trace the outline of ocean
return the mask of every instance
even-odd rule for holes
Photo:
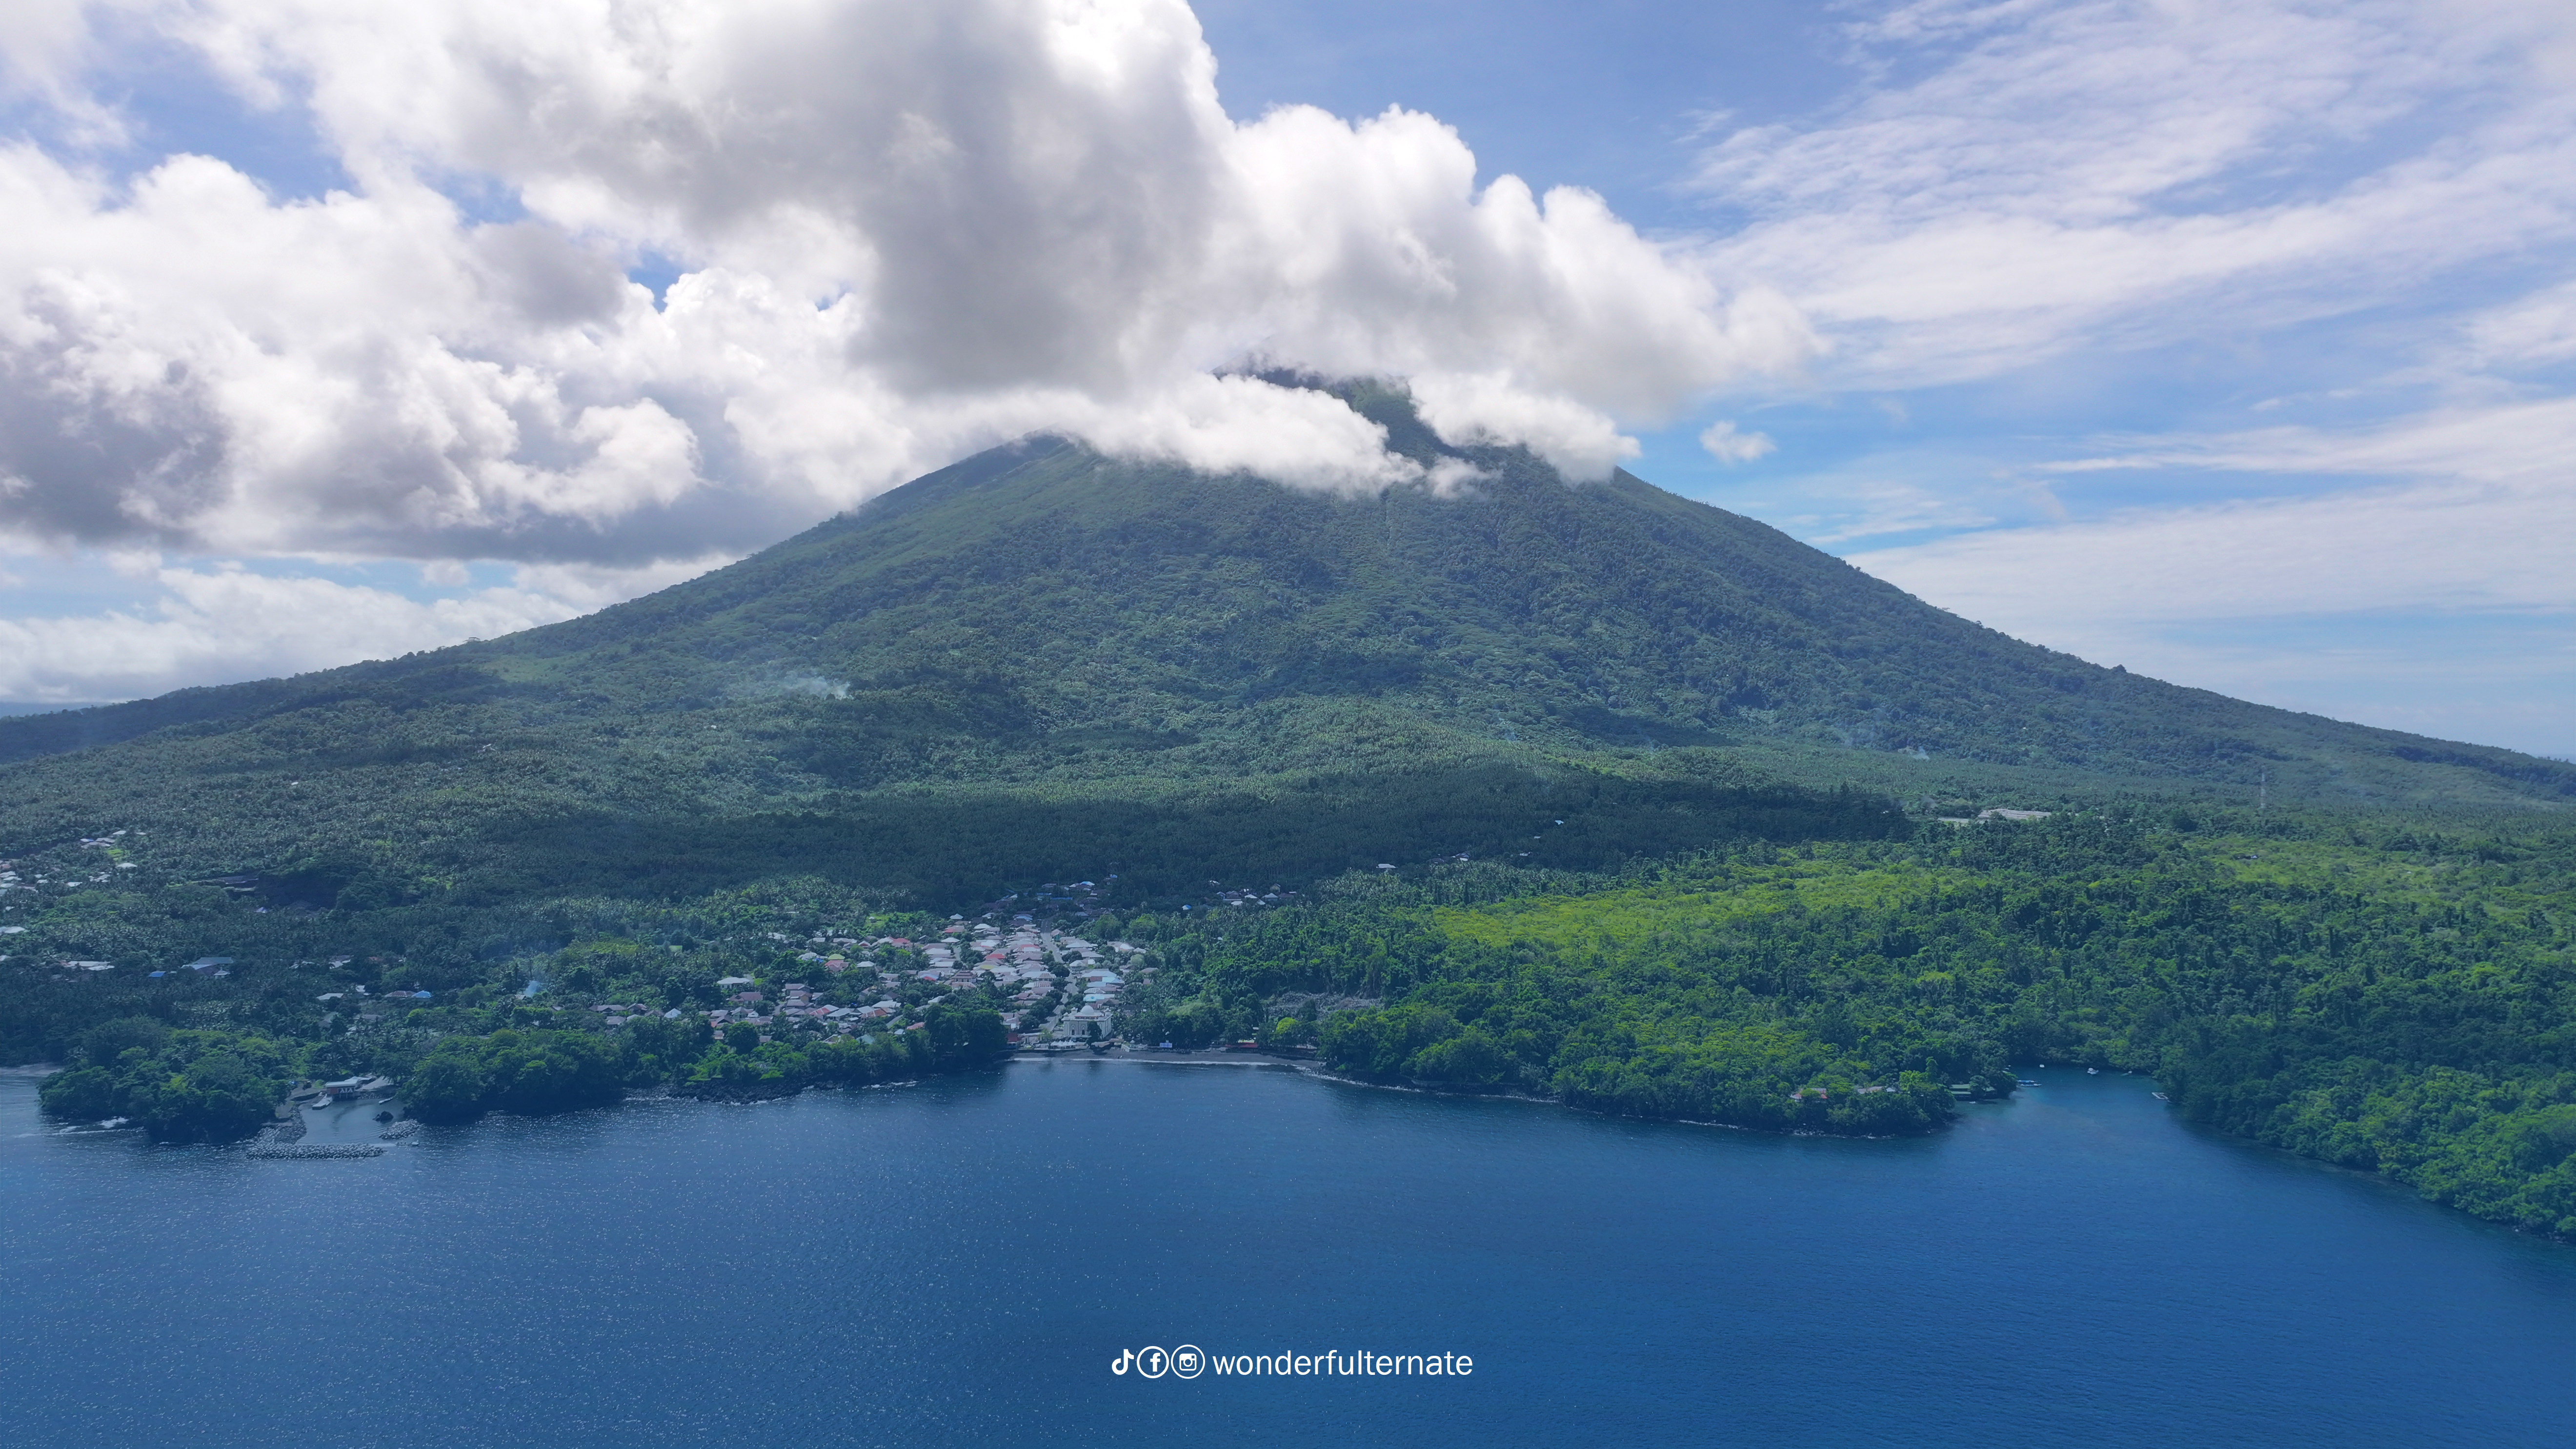
[[[1366,1090],[1275,1068],[1077,1061],[747,1106],[646,1099],[591,1113],[427,1129],[370,1160],[251,1161],[237,1148],[153,1148],[131,1132],[60,1133],[37,1116],[31,1078],[0,1078],[0,1424],[27,1446],[887,1445],[1807,1445],[2562,1446],[2576,1442],[2576,1250],[2470,1220],[2390,1184],[2211,1135],[2181,1122],[2143,1078],[2024,1068],[2045,1083],[1929,1139],[1850,1141],[1611,1120],[1538,1104]],[[1352,1372],[1436,1361],[1465,1373]],[[1288,1373],[1218,1373],[1259,1359]]]

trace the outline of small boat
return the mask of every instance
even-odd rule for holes
[[[2088,1067],[2087,1072],[2088,1075],[2094,1075],[2099,1074],[2099,1069]]]
[[[2169,1102],[2171,1100],[2167,1094],[2160,1091],[2151,1094],[2156,1100]]]
[[[2036,1087],[2042,1085],[2038,1081],[2030,1079],[2017,1079],[2017,1086],[2024,1087]]]

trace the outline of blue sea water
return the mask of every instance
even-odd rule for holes
[[[561,1118],[429,1130],[370,1161],[255,1162],[236,1149],[151,1149],[130,1133],[58,1135],[36,1116],[27,1078],[0,1079],[0,1427],[24,1445],[908,1445],[1120,1444],[2520,1446],[2576,1444],[2576,1251],[2471,1221],[2387,1184],[2206,1135],[2176,1121],[2142,1079],[2065,1072],[1928,1140],[1853,1142],[1612,1121],[1545,1106],[1362,1090],[1273,1069],[1075,1062],[1015,1064],[991,1076],[735,1107],[655,1100]],[[1467,1377],[1148,1378],[1109,1370],[1121,1351],[1185,1343],[1215,1354],[1359,1352],[1469,1354]]]

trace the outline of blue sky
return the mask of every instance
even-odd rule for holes
[[[1457,429],[1517,438],[1761,518],[1974,619],[2106,664],[2365,722],[2576,756],[2576,126],[2576,23],[2551,4],[1920,4],[1118,3],[1084,29],[1019,0],[959,5],[945,30],[868,0],[651,1],[665,38],[590,35],[479,3],[393,8],[46,0],[3,22],[13,190],[60,238],[0,247],[0,441],[20,435],[0,497],[0,697],[83,701],[322,665],[544,622],[678,579],[1022,426],[1069,426],[1105,444],[1223,465],[1254,437],[1309,436],[1314,487],[1383,486],[1337,425],[1205,381],[1228,350],[1411,375]],[[708,101],[812,84],[816,131],[723,134]],[[1138,214],[1204,227],[1195,247],[1133,229]],[[944,322],[992,296],[1020,299],[981,331]],[[676,115],[710,158],[671,160]],[[1606,216],[1547,193],[1594,192]]]
[[[1888,385],[1785,390],[1733,413],[1779,445],[1763,458],[1723,465],[1698,445],[1699,418],[1646,434],[1633,470],[1665,486],[1758,517],[2014,633],[2181,680],[2297,708],[2559,754],[2576,753],[2576,620],[2565,592],[2466,600],[2440,582],[2392,585],[2384,601],[2316,598],[2228,577],[2176,577],[2172,586],[2232,597],[2182,609],[2123,593],[2127,618],[2102,619],[2056,591],[1977,575],[1978,565],[2028,569],[2060,526],[2267,499],[2357,508],[2425,473],[2157,465],[2068,474],[2049,463],[2139,453],[2141,443],[2296,428],[2361,435],[2459,405],[2463,396],[2563,398],[2576,377],[2562,310],[2556,346],[2501,376],[2462,365],[2463,332],[2576,276],[2562,192],[2541,237],[2499,232],[2494,249],[2465,245],[2446,264],[2409,259],[2366,287],[2322,302],[2299,294],[2343,281],[2349,259],[2323,255],[2313,282],[2290,265],[2181,302],[2199,314],[2178,326],[2115,316],[2056,339],[2040,356]],[[1280,5],[1215,0],[1201,5],[1229,105],[1242,114],[1301,99],[1353,114],[1404,103],[1459,125],[1489,169],[1599,189],[1623,216],[1663,236],[1722,233],[1748,217],[1691,179],[1709,137],[1746,127],[1824,130],[2010,34],[2009,26],[1922,45],[1870,45],[1848,29],[1899,7],[1459,4],[1436,0]],[[2376,106],[2354,104],[2385,60],[2362,43],[2322,102],[2374,113],[2323,126],[2284,99],[2274,135],[2187,179],[2181,195],[2143,194],[2148,214],[2219,216],[2341,195],[2513,117],[2521,99],[2479,93],[2509,65],[2490,52],[2384,79]],[[1959,559],[1891,553],[1980,533],[2021,534],[2020,547]],[[2563,517],[2573,465],[2551,469],[2534,515]],[[2105,117],[2149,116],[2196,93],[2187,81]],[[2065,6],[2108,42],[2128,8]],[[2567,84],[2564,32],[2538,85]],[[2282,552],[2323,545],[2283,515]]]

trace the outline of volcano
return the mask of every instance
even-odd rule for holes
[[[1810,837],[1901,831],[1926,810],[2065,806],[2118,795],[2373,806],[2563,804],[2576,797],[2576,769],[2527,755],[2341,723],[2160,682],[2018,641],[1931,606],[1756,521],[1676,496],[1629,475],[1573,485],[1524,449],[1449,446],[1422,424],[1400,388],[1360,382],[1335,390],[1387,431],[1388,446],[1465,483],[1342,496],[1109,456],[1065,438],[1029,438],[930,474],[732,566],[591,616],[494,640],[286,679],[186,691],[138,702],[0,722],[0,849],[134,828],[197,869],[319,899],[358,892],[685,889],[797,871],[880,885],[925,901],[975,898],[1018,882],[1116,875],[1133,891],[1283,879],[1455,853],[1588,868],[1750,833]]]

